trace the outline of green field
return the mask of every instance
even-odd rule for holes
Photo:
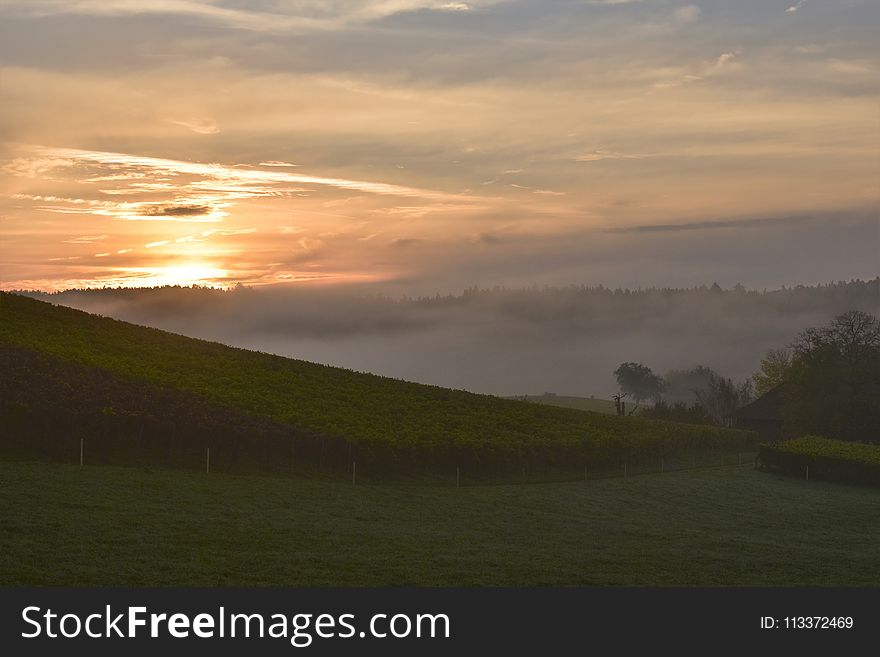
[[[427,485],[358,486],[319,479],[203,474],[192,472],[106,466],[91,467],[4,461],[0,471],[0,585],[786,585],[879,585],[880,579],[878,492],[873,489],[828,483],[799,481],[741,466],[563,484],[444,487]]]

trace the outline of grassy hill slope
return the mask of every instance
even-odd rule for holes
[[[560,407],[616,415],[617,411],[614,401],[596,398],[591,398],[545,393],[541,395],[530,395],[505,397],[511,399]],[[626,400],[626,409],[628,413],[638,405],[630,400]]]
[[[303,448],[327,452],[327,459],[342,463],[354,458],[379,468],[460,464],[485,470],[543,464],[581,469],[586,465],[633,463],[691,450],[743,450],[752,444],[751,434],[721,429],[618,417],[516,401],[423,385],[235,348],[134,325],[3,292],[0,298],[0,345],[6,345],[8,353],[32,354],[87,371],[82,377],[109,376],[141,388],[140,399],[155,397],[155,389],[179,391],[196,397],[207,406],[235,410],[241,418],[257,418],[288,429],[289,433],[272,440],[273,450],[262,449],[262,459],[277,458],[280,449]],[[6,386],[21,396],[15,409],[4,407],[4,414],[19,412],[32,418],[42,403],[31,394],[39,383],[10,380]],[[130,401],[100,409],[106,417],[138,417],[143,402]],[[143,423],[131,422],[101,429],[118,440],[132,440],[133,433],[143,436]],[[4,373],[27,370],[13,368],[5,355]],[[210,445],[211,436],[199,436],[198,445]],[[267,441],[263,431],[252,439]],[[101,384],[93,385],[100,397]]]

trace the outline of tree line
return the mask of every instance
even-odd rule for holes
[[[619,413],[626,414],[623,399],[629,397],[637,402],[654,401],[653,406],[639,410],[643,417],[701,424],[731,425],[737,409],[774,389],[780,389],[782,398],[782,418],[785,435],[815,434],[837,439],[867,442],[880,442],[880,322],[876,316],[859,310],[850,310],[836,316],[825,326],[803,330],[787,348],[770,348],[761,360],[759,370],[748,380],[737,382],[701,365],[685,370],[672,370],[661,378],[643,363],[623,362],[614,372],[620,391],[617,396]]]

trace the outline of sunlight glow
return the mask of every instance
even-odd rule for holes
[[[217,287],[229,287],[230,283],[227,281],[228,271],[223,269],[217,268],[205,263],[195,262],[187,262],[172,265],[157,267],[127,268],[126,272],[130,275],[121,284],[127,287],[141,287],[175,285],[183,286],[200,285],[209,285]]]

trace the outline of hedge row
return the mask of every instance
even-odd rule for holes
[[[807,436],[779,443],[759,445],[758,468],[777,471],[804,477],[828,480],[880,485],[880,445],[867,444],[833,440],[815,436]]]

